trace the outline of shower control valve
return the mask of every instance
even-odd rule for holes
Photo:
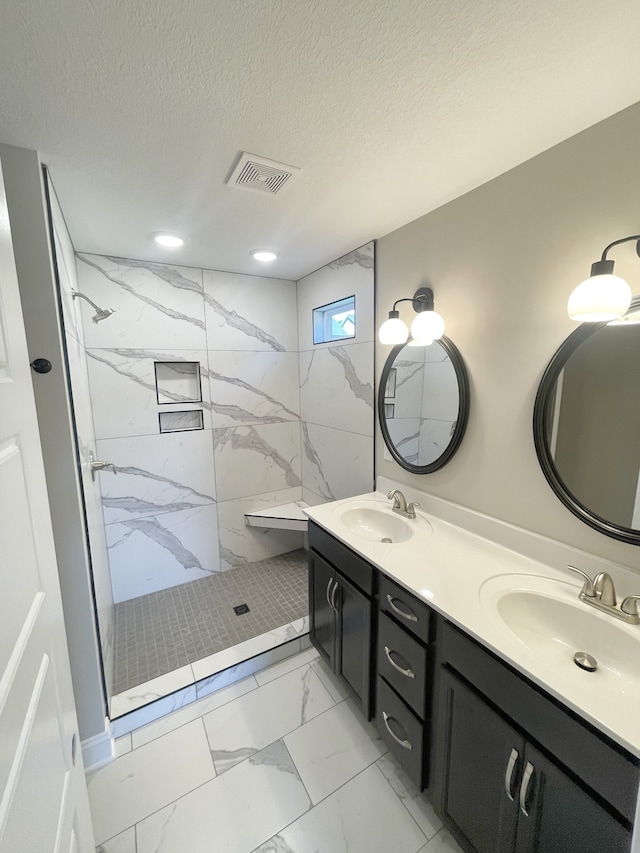
[[[110,468],[114,474],[117,474],[117,470],[114,464],[107,461],[96,460],[91,451],[89,453],[89,463],[91,472],[92,480],[96,481],[95,480],[95,475],[96,471],[104,470]]]

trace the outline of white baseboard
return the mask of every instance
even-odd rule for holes
[[[81,746],[85,772],[90,772],[111,761],[114,757],[113,748],[113,742],[110,730],[105,730],[105,732],[95,736],[83,740]]]

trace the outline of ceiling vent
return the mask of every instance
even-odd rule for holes
[[[284,191],[302,171],[300,168],[264,158],[246,152],[242,152],[232,172],[226,182],[229,186],[265,195],[281,195]]]

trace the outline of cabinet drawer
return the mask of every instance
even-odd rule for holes
[[[423,749],[424,729],[422,724],[382,678],[378,677],[377,682],[376,726],[382,739],[401,764],[407,774],[421,791],[423,787],[423,779],[427,777],[423,765]]]
[[[456,628],[446,623],[443,628],[441,649],[443,664],[455,670],[533,739],[543,746],[555,760],[570,770],[629,821],[633,822],[640,775],[638,760],[526,679]]]
[[[380,580],[380,609],[389,614],[407,630],[427,644],[430,639],[430,630],[431,612],[428,606],[413,596],[402,587],[382,574]]]
[[[377,671],[397,692],[419,717],[425,719],[425,692],[427,653],[425,648],[384,614],[379,614]]]
[[[314,523],[309,520],[308,531],[309,546],[319,553],[335,567],[339,569],[342,574],[370,597],[374,594],[374,567],[350,549]]]

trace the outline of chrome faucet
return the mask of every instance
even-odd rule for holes
[[[605,572],[601,572],[596,577],[594,581],[594,590],[601,604],[606,606],[615,607],[617,603],[616,595],[613,580],[609,574]]]
[[[605,572],[600,572],[593,581],[584,571],[568,564],[569,569],[578,573],[583,577],[584,583],[579,596],[580,600],[601,611],[630,624],[640,624],[640,613],[638,612],[637,601],[640,600],[640,596],[626,596],[618,609],[614,583],[610,575]]]
[[[397,489],[393,489],[387,494],[388,499],[393,500],[392,510],[397,513],[409,519],[415,519],[416,515],[415,508],[421,504],[417,503],[411,503],[407,505],[405,497],[401,491]]]

